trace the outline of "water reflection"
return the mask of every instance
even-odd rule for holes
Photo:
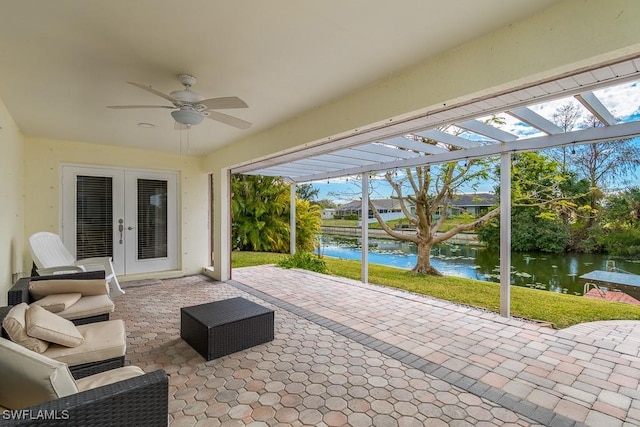
[[[608,257],[600,254],[569,254],[517,253],[513,252],[512,257],[512,268],[511,283],[514,285],[547,290],[555,292],[581,295],[583,291],[583,284],[577,277],[594,270],[605,270]],[[432,249],[432,264],[445,275],[499,282],[499,252],[473,246],[456,244],[444,244]],[[413,243],[382,239],[370,239],[368,257],[371,263],[409,269],[414,266],[417,258],[417,249]],[[319,252],[327,256],[356,260],[361,260],[359,239],[333,236],[322,236]],[[616,267],[624,271],[640,275],[640,260],[623,260],[615,259]]]

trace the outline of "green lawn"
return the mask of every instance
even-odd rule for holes
[[[441,232],[445,232],[459,224],[471,222],[474,218],[467,216],[466,217],[460,216],[453,216],[446,219],[439,231]],[[329,226],[342,226],[355,227],[359,224],[357,220],[331,219],[326,219],[322,221],[322,225]],[[386,223],[393,228],[398,224],[409,224],[408,219],[399,219],[395,220],[391,220]],[[377,222],[369,223],[369,229],[380,229],[382,228]]]
[[[512,316],[538,320],[550,323],[557,328],[563,328],[580,323],[601,320],[640,320],[640,306],[587,299],[582,297],[520,287],[511,286],[511,312]],[[495,283],[452,277],[415,276],[406,270],[372,264],[369,267],[369,283],[387,286],[427,295],[461,304],[487,309],[495,312],[499,312],[499,285]],[[287,255],[281,254],[246,252],[232,252],[232,267],[235,268],[266,264],[274,264]],[[360,280],[361,264],[357,261],[342,260],[324,257],[330,274],[353,279]]]
[[[357,220],[334,219],[325,219],[322,221],[322,225],[329,226],[338,226],[351,227],[355,227],[359,224]]]

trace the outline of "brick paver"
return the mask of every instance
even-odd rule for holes
[[[581,325],[561,331],[430,298],[350,280],[295,270],[284,270],[271,266],[235,269],[230,283],[218,283],[200,276],[163,281],[149,286],[131,287],[117,300],[114,318],[124,318],[128,334],[127,362],[149,371],[160,368],[170,373],[170,419],[172,425],[377,425],[631,425],[640,425],[640,391],[638,387],[640,332],[637,322],[610,322],[590,327]],[[179,337],[179,308],[236,296],[247,298],[276,311],[275,341],[207,362]]]

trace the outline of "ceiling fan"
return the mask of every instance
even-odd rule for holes
[[[174,106],[162,105],[142,105],[108,106],[108,108],[117,109],[155,108],[176,109],[170,113],[176,122],[176,129],[187,129],[202,122],[205,117],[241,129],[248,129],[252,123],[243,120],[214,110],[220,109],[247,108],[248,106],[244,101],[237,97],[224,97],[204,99],[205,98],[190,89],[197,82],[194,76],[186,74],[179,74],[178,81],[184,86],[183,90],[173,91],[168,95],[149,86],[133,82],[128,83],[139,88],[161,97],[171,102]]]

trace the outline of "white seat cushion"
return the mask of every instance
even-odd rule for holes
[[[94,375],[77,380],[76,383],[79,390],[83,391],[110,384],[132,378],[137,376],[144,375],[144,371],[140,368],[136,366],[126,366],[99,373]]]
[[[40,306],[53,313],[57,313],[66,309],[77,302],[82,296],[82,293],[66,293],[64,294],[54,294],[48,295],[32,303]]]
[[[66,347],[55,344],[51,344],[43,354],[53,359],[66,363],[70,366],[100,361],[113,358],[124,356],[126,351],[126,333],[123,319],[112,320],[76,326],[84,338],[84,342],[77,347],[73,348]]]
[[[98,295],[94,296],[84,296],[74,304],[65,310],[57,313],[56,314],[66,319],[71,320],[98,315],[109,313],[113,312],[115,307],[113,301],[106,295]]]

